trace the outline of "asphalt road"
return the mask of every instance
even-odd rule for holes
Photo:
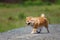
[[[58,24],[55,25],[56,24],[50,25],[49,26],[50,34],[49,32],[48,34],[45,28],[42,29],[41,33],[37,34],[31,34],[32,29],[33,28],[29,26],[21,28],[10,30],[6,32],[0,33],[0,40],[60,40],[60,25]]]

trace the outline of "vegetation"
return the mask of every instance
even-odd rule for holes
[[[37,16],[35,17],[40,16],[41,13],[45,13],[45,15],[49,18],[50,24],[60,24],[60,18],[59,20],[60,16],[60,5],[53,5],[49,6],[47,5],[45,6],[34,6],[20,7],[16,7],[12,8],[14,7],[9,8],[3,7],[4,8],[0,8],[0,32],[6,31],[9,30],[16,28],[17,28],[21,27],[26,26],[25,21],[25,17],[28,16]]]
[[[56,1],[54,0],[54,2],[52,1],[48,1],[44,0],[46,1],[42,0],[43,1],[39,0],[33,1],[29,0],[27,1],[25,1],[21,4],[17,3],[19,4],[13,4],[15,3],[11,4],[7,3],[9,4],[5,3],[0,3],[0,32],[2,32],[16,28],[22,27],[26,26],[25,21],[25,17],[29,16],[33,16],[37,17],[40,16],[41,13],[45,13],[45,14],[47,17],[51,25],[52,24],[60,24],[60,18],[59,20],[60,16],[60,4],[59,6],[60,2],[59,0]]]

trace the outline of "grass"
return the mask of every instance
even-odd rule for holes
[[[28,16],[37,16],[35,17],[40,16],[41,13],[45,13],[45,14],[48,18],[50,22],[50,24],[60,24],[60,18],[59,20],[60,16],[60,5],[53,5],[47,6],[49,5],[45,5],[43,6],[26,6],[22,7],[20,6],[16,7],[18,6],[14,7],[7,7],[9,8],[5,7],[0,7],[0,32],[2,32],[10,30],[16,28],[24,27],[26,25],[25,22],[25,17]],[[11,19],[8,18],[11,17]]]

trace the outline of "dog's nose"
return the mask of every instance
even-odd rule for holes
[[[30,25],[30,23],[27,24]]]

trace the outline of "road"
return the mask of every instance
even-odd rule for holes
[[[31,34],[32,29],[33,28],[29,26],[20,28],[15,29],[7,31],[7,32],[0,33],[0,40],[60,40],[60,25],[58,24],[51,24],[53,25],[49,25],[50,34],[49,32],[48,34],[45,28],[42,29],[41,33],[37,34]]]

